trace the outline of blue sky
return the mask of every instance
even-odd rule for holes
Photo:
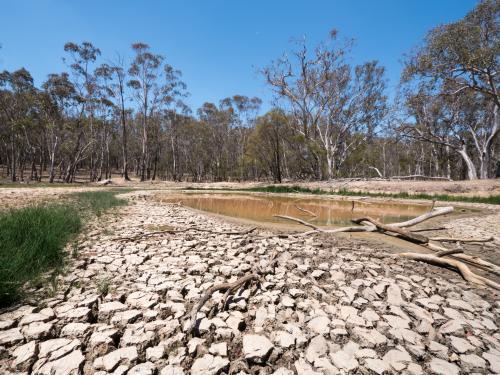
[[[125,56],[130,55],[130,44],[139,41],[148,43],[155,52],[165,55],[169,63],[182,71],[190,93],[187,103],[195,110],[205,101],[217,102],[222,98],[236,94],[261,97],[266,103],[264,109],[268,108],[271,92],[257,71],[291,47],[290,38],[305,36],[312,45],[324,39],[332,28],[338,29],[341,35],[354,38],[356,42],[352,56],[353,64],[375,59],[387,68],[390,95],[399,79],[402,55],[420,42],[427,31],[434,26],[459,19],[475,6],[476,0],[299,0],[231,0],[182,1],[128,0],[2,0],[0,8],[0,70],[13,70],[25,66],[34,76],[36,84],[40,84],[48,74],[67,70],[62,61],[64,42],[90,41],[102,50],[103,58],[114,58],[116,51]]]

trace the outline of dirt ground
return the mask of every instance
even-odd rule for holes
[[[500,179],[481,180],[471,181],[431,181],[397,180],[363,179],[337,179],[339,180],[313,182],[301,181],[284,181],[282,185],[294,185],[312,189],[319,188],[326,191],[342,189],[346,189],[351,191],[381,193],[399,193],[404,192],[411,193],[444,194],[462,196],[477,196],[486,197],[496,195],[500,195]],[[274,185],[272,181],[252,182],[206,182],[201,183],[161,181],[145,182],[132,181],[127,182],[120,178],[111,179],[109,186],[121,186],[162,189],[180,189],[188,187],[203,189],[209,188],[226,189],[236,189]]]
[[[78,257],[71,261],[65,273],[60,275],[55,293],[44,295],[44,289],[30,291],[31,300],[0,314],[0,373],[69,374],[217,374],[337,374],[341,373],[478,374],[500,373],[499,299],[497,291],[466,282],[453,271],[425,264],[387,256],[389,252],[418,250],[416,246],[377,233],[303,236],[295,230],[261,228],[248,232],[249,226],[180,205],[158,202],[153,196],[169,191],[156,185],[146,189],[135,189],[122,195],[129,203],[89,224],[78,245]],[[421,229],[445,225],[447,234],[463,237],[498,235],[500,210],[497,206],[469,204],[474,210],[435,218],[420,224]],[[72,188],[0,189],[0,204],[20,206],[33,202],[64,199],[64,195],[76,191]],[[218,283],[234,281],[252,272],[258,275],[258,284],[242,287],[225,301],[222,292],[215,292],[193,319],[190,313],[207,289]],[[476,248],[467,246],[466,251],[498,262],[498,241]],[[152,236],[143,235],[164,228],[175,228],[178,232]]]

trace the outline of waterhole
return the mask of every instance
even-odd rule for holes
[[[311,198],[269,195],[205,193],[188,193],[184,194],[162,194],[157,198],[162,202],[180,202],[184,205],[195,209],[220,215],[264,223],[281,223],[289,225],[289,221],[274,217],[274,215],[284,215],[296,217],[319,226],[331,226],[350,225],[352,219],[368,216],[384,223],[390,223],[404,221],[425,213],[430,209],[430,205],[404,204],[387,201],[386,202],[345,199]]]

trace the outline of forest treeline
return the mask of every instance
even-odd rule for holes
[[[221,99],[219,103],[206,103],[194,111],[184,103],[189,93],[180,71],[145,43],[133,43],[129,57],[118,56],[112,61],[90,42],[64,44],[64,55],[67,71],[52,74],[37,88],[29,71],[23,69],[0,72],[0,174],[12,181],[96,181],[109,178],[118,173],[126,179],[193,181],[316,179],[321,180],[342,177],[387,177],[417,175],[455,179],[497,178],[500,171],[498,73],[500,0],[484,0],[462,19],[430,30],[421,44],[404,56],[404,68],[396,96],[389,101],[385,69],[376,60],[357,65],[351,63],[352,40],[341,38],[335,29],[320,45],[310,46],[305,39],[296,40],[293,48],[259,71],[274,95],[271,111],[261,115],[262,99],[237,95]]]

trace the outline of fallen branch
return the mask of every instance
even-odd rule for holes
[[[305,221],[298,218],[293,217],[284,215],[273,215],[273,217],[279,218],[292,221],[297,222],[303,225],[311,228],[315,230],[315,231],[324,232],[324,230],[315,225]]]
[[[416,174],[418,175],[399,176],[393,176],[388,179],[397,179],[401,180],[410,179],[418,179],[416,178],[431,180],[439,180],[452,181],[451,178],[438,176],[435,177],[431,176],[420,175]]]
[[[452,249],[439,252],[434,255],[437,257],[442,257],[452,255],[454,254],[463,253],[463,249],[457,248],[459,249]]]
[[[304,212],[305,213],[311,215],[309,216],[317,217],[317,213],[316,215],[315,213],[311,211],[300,207],[296,205],[294,207],[300,211]]]
[[[450,257],[462,261],[474,266],[482,269],[486,271],[491,272],[497,275],[500,275],[500,266],[497,265],[484,260],[478,257],[468,255],[464,254],[455,254]],[[438,252],[447,251],[445,247],[429,242],[426,247],[431,250]]]
[[[248,282],[255,281],[259,279],[258,274],[252,273],[241,278],[231,283],[224,283],[215,285],[209,288],[197,304],[193,308],[190,315],[191,323],[189,330],[189,333],[193,331],[196,325],[196,318],[197,314],[212,295],[214,293],[218,291],[226,291],[226,294],[233,293]]]
[[[465,280],[469,282],[474,283],[481,285],[486,285],[498,290],[500,290],[500,284],[496,283],[493,281],[478,275],[472,272],[467,265],[457,260],[448,258],[449,259],[445,259],[432,254],[406,253],[400,253],[396,256],[408,259],[424,262],[429,264],[438,266],[442,267],[451,268],[460,273]]]
[[[483,239],[477,238],[473,238],[469,239],[461,238],[440,237],[432,237],[434,238],[429,238],[429,240],[441,242],[468,242],[470,243],[475,242],[482,243],[486,242],[490,242],[494,240],[494,237],[482,238]]]
[[[379,231],[386,232],[391,232],[396,233],[405,239],[409,241],[414,242],[420,244],[425,244],[430,240],[424,236],[419,234],[413,233],[402,228],[397,227],[390,225],[383,224],[374,219],[370,217],[364,217],[362,218],[351,220],[355,223],[359,224],[363,222],[369,222],[375,226]]]
[[[409,231],[412,232],[418,232],[435,231],[445,230],[450,229],[447,227],[438,227],[434,228],[428,228],[416,229]]]
[[[434,217],[445,215],[449,213],[453,212],[454,208],[450,206],[448,207],[441,207],[435,208],[432,210],[424,214],[410,220],[403,222],[390,224],[390,226],[399,227],[408,227],[413,226]]]

